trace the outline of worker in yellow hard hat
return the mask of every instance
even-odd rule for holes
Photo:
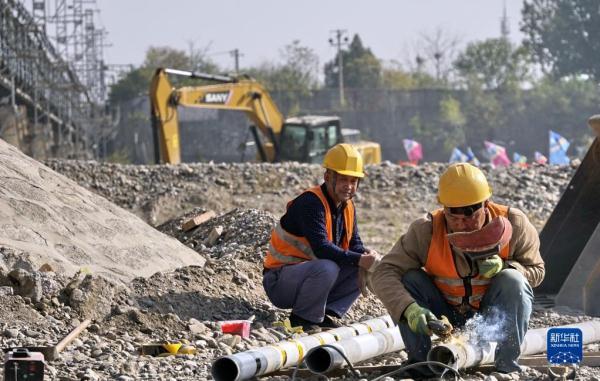
[[[439,321],[444,315],[454,326],[462,326],[478,312],[482,317],[482,324],[476,325],[470,335],[480,335],[479,340],[499,342],[494,362],[499,372],[511,372],[520,370],[517,360],[520,354],[520,346],[526,333],[533,302],[532,288],[541,283],[545,273],[544,264],[539,251],[539,240],[537,231],[520,209],[497,204],[491,201],[492,190],[481,170],[468,163],[451,164],[439,178],[438,201],[443,207],[415,220],[373,272],[372,287],[399,326],[411,362],[424,361],[431,347],[432,321]],[[427,370],[421,369],[421,377],[430,376]]]
[[[292,326],[301,326],[306,329],[312,326],[331,328],[339,326],[331,317],[341,318],[359,296],[358,268],[369,269],[376,262],[378,255],[375,251],[365,248],[358,233],[355,206],[352,200],[358,188],[360,180],[365,176],[362,155],[350,144],[337,144],[326,153],[323,163],[325,170],[323,184],[308,189],[287,204],[287,210],[273,230],[264,262],[263,286],[271,302],[279,308],[291,309],[290,322]]]

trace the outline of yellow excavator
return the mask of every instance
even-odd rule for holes
[[[328,149],[338,143],[345,142],[353,145],[362,153],[365,164],[375,164],[381,162],[381,149],[378,143],[359,140],[360,131],[351,129],[341,129],[340,118],[335,116],[304,116],[285,119],[265,88],[252,78],[245,76],[235,77],[192,72],[165,68],[159,68],[155,72],[151,82],[150,94],[151,112],[156,163],[180,164],[181,156],[177,106],[197,108],[243,111],[253,123],[251,127],[257,150],[257,154],[264,162],[295,161],[310,163],[320,163]],[[169,80],[169,75],[175,75],[215,82],[215,84],[174,88]]]

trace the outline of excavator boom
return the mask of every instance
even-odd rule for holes
[[[195,108],[218,109],[240,111],[244,112],[247,116],[261,132],[271,140],[270,146],[276,146],[276,137],[281,131],[284,120],[278,108],[262,85],[251,79],[207,74],[172,69],[158,68],[152,80],[150,92],[152,121],[154,134],[156,161],[174,164],[181,162],[180,150],[177,107],[182,106]],[[218,82],[217,84],[201,86],[188,86],[174,89],[168,78],[168,74]],[[273,161],[275,152],[271,149],[268,156],[268,161]]]

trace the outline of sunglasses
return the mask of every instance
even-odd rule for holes
[[[464,215],[465,217],[469,217],[473,215],[476,211],[482,208],[484,204],[482,203],[477,203],[479,204],[475,204],[463,207],[452,207],[448,208],[450,213],[454,215]]]

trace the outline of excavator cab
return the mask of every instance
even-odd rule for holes
[[[340,119],[337,117],[323,116],[305,116],[290,118],[286,120],[282,128],[278,143],[279,150],[277,158],[278,161],[296,161],[310,163],[321,163],[327,150],[341,141],[341,136]]]

